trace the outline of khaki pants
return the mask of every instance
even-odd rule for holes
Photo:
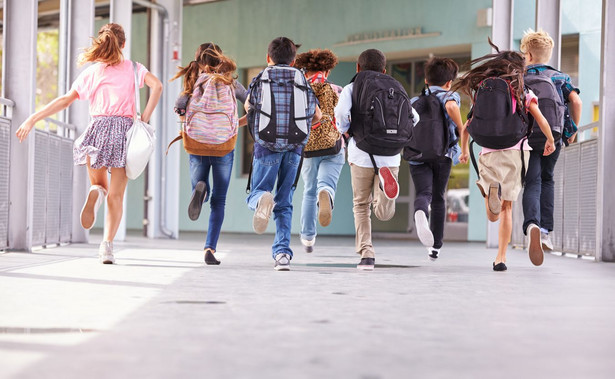
[[[391,219],[395,213],[395,200],[388,200],[379,186],[379,178],[373,168],[367,168],[361,167],[351,164],[351,180],[353,192],[353,208],[356,238],[355,236],[356,252],[360,254],[362,258],[374,258],[374,251],[372,243],[371,228],[371,213],[370,204],[373,207],[374,213],[379,220],[386,221]],[[389,167],[393,175],[397,180],[399,167]]]

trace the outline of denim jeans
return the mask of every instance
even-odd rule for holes
[[[529,224],[532,223],[549,231],[553,231],[554,191],[554,181],[553,177],[555,165],[561,152],[562,144],[560,143],[552,154],[543,157],[543,151],[535,149],[530,152],[530,157],[525,179],[526,179],[525,187],[523,195],[523,208],[524,216],[523,231],[525,233]]]
[[[314,239],[317,234],[317,194],[324,190],[328,192],[332,200],[334,200],[338,181],[342,168],[345,162],[345,149],[341,149],[338,154],[318,157],[306,158],[304,160],[301,173],[304,184],[304,188],[301,213],[301,238],[310,241]]]
[[[234,150],[226,155],[221,157],[189,155],[191,181],[193,191],[198,181],[205,181],[207,193],[204,202],[210,200],[210,206],[211,210],[205,248],[216,249],[225,213],[226,198],[232,170],[234,157]],[[211,170],[213,181],[213,188],[209,182],[209,176]]]
[[[273,216],[276,226],[274,242],[272,246],[272,255],[274,259],[276,254],[287,253],[292,257],[293,253],[290,247],[290,240],[293,208],[292,199],[294,192],[293,185],[296,177],[301,156],[291,151],[282,153],[270,152],[262,156],[254,158],[251,182],[251,191],[247,198],[247,204],[251,210],[255,210],[261,197],[265,192],[269,192],[273,193],[274,185],[276,186],[274,199],[275,205],[273,211]]]
[[[434,239],[434,243],[433,248],[440,249],[443,244],[443,234],[446,215],[446,209],[445,194],[451,170],[452,161],[449,157],[444,157],[435,162],[429,162],[418,165],[410,165],[410,172],[416,191],[416,197],[414,203],[414,211],[422,210],[430,218],[430,226]],[[429,214],[429,207],[431,204],[431,214]]]

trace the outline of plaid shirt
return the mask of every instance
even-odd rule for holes
[[[276,130],[278,135],[283,135],[289,130],[291,97],[294,90],[294,85],[279,85],[271,82],[276,106],[275,113],[271,115],[276,118]],[[307,89],[307,113],[308,136],[313,115],[318,102],[311,88],[304,78],[304,83]],[[261,103],[261,91],[253,91],[253,89],[263,73],[262,71],[257,77],[255,77],[249,87],[250,93],[250,97],[249,101],[252,107]],[[290,70],[277,70],[275,81],[294,82],[295,72]],[[258,143],[255,143],[254,152],[255,156],[258,157],[274,152],[262,146]],[[275,148],[282,148],[288,145],[286,140],[278,138],[277,142]],[[306,137],[303,144],[292,150],[298,154],[301,154],[308,137]],[[277,65],[280,67],[290,67],[287,65]],[[280,104],[290,104],[285,106],[280,106]]]

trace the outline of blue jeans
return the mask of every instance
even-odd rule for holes
[[[338,181],[342,168],[345,162],[345,149],[341,149],[338,154],[318,157],[306,158],[304,160],[301,173],[304,184],[304,189],[301,213],[301,238],[310,241],[314,239],[317,234],[316,230],[317,224],[317,194],[324,190],[328,192],[332,200],[334,200]]]
[[[290,247],[290,240],[293,208],[292,199],[294,192],[293,185],[296,177],[301,156],[293,152],[287,152],[279,153],[271,152],[263,156],[254,158],[251,182],[251,191],[247,198],[247,204],[251,210],[255,210],[262,195],[266,192],[273,192],[274,186],[277,180],[276,190],[274,198],[275,206],[273,210],[273,216],[276,225],[275,238],[272,247],[272,255],[275,259],[276,254],[287,253],[292,257],[293,253]]]
[[[216,249],[225,213],[226,198],[232,170],[234,157],[234,150],[226,155],[221,157],[189,155],[191,181],[193,191],[198,181],[205,181],[207,193],[204,202],[211,198],[210,205],[211,210],[205,248]],[[209,176],[211,170],[213,181],[213,188],[209,183]]]
[[[558,159],[562,146],[561,142],[552,154],[543,157],[543,150],[531,150],[530,155],[529,162],[526,174],[526,181],[523,196],[523,207],[524,217],[523,230],[525,234],[530,222],[549,231],[553,231],[554,191],[554,181],[553,177],[555,165]]]

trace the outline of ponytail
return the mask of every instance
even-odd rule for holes
[[[200,70],[198,62],[192,60],[188,65],[184,67],[178,66],[178,70],[179,70],[176,74],[170,81],[172,81],[183,76],[184,76],[184,79],[182,95],[191,95],[193,91],[195,84],[200,74]]]
[[[103,26],[99,31],[97,37],[93,39],[93,43],[85,52],[81,54],[78,61],[79,65],[82,65],[89,62],[101,62],[111,66],[115,65],[123,61],[123,56],[122,49],[126,41],[125,34],[122,27],[118,24],[110,23]]]

